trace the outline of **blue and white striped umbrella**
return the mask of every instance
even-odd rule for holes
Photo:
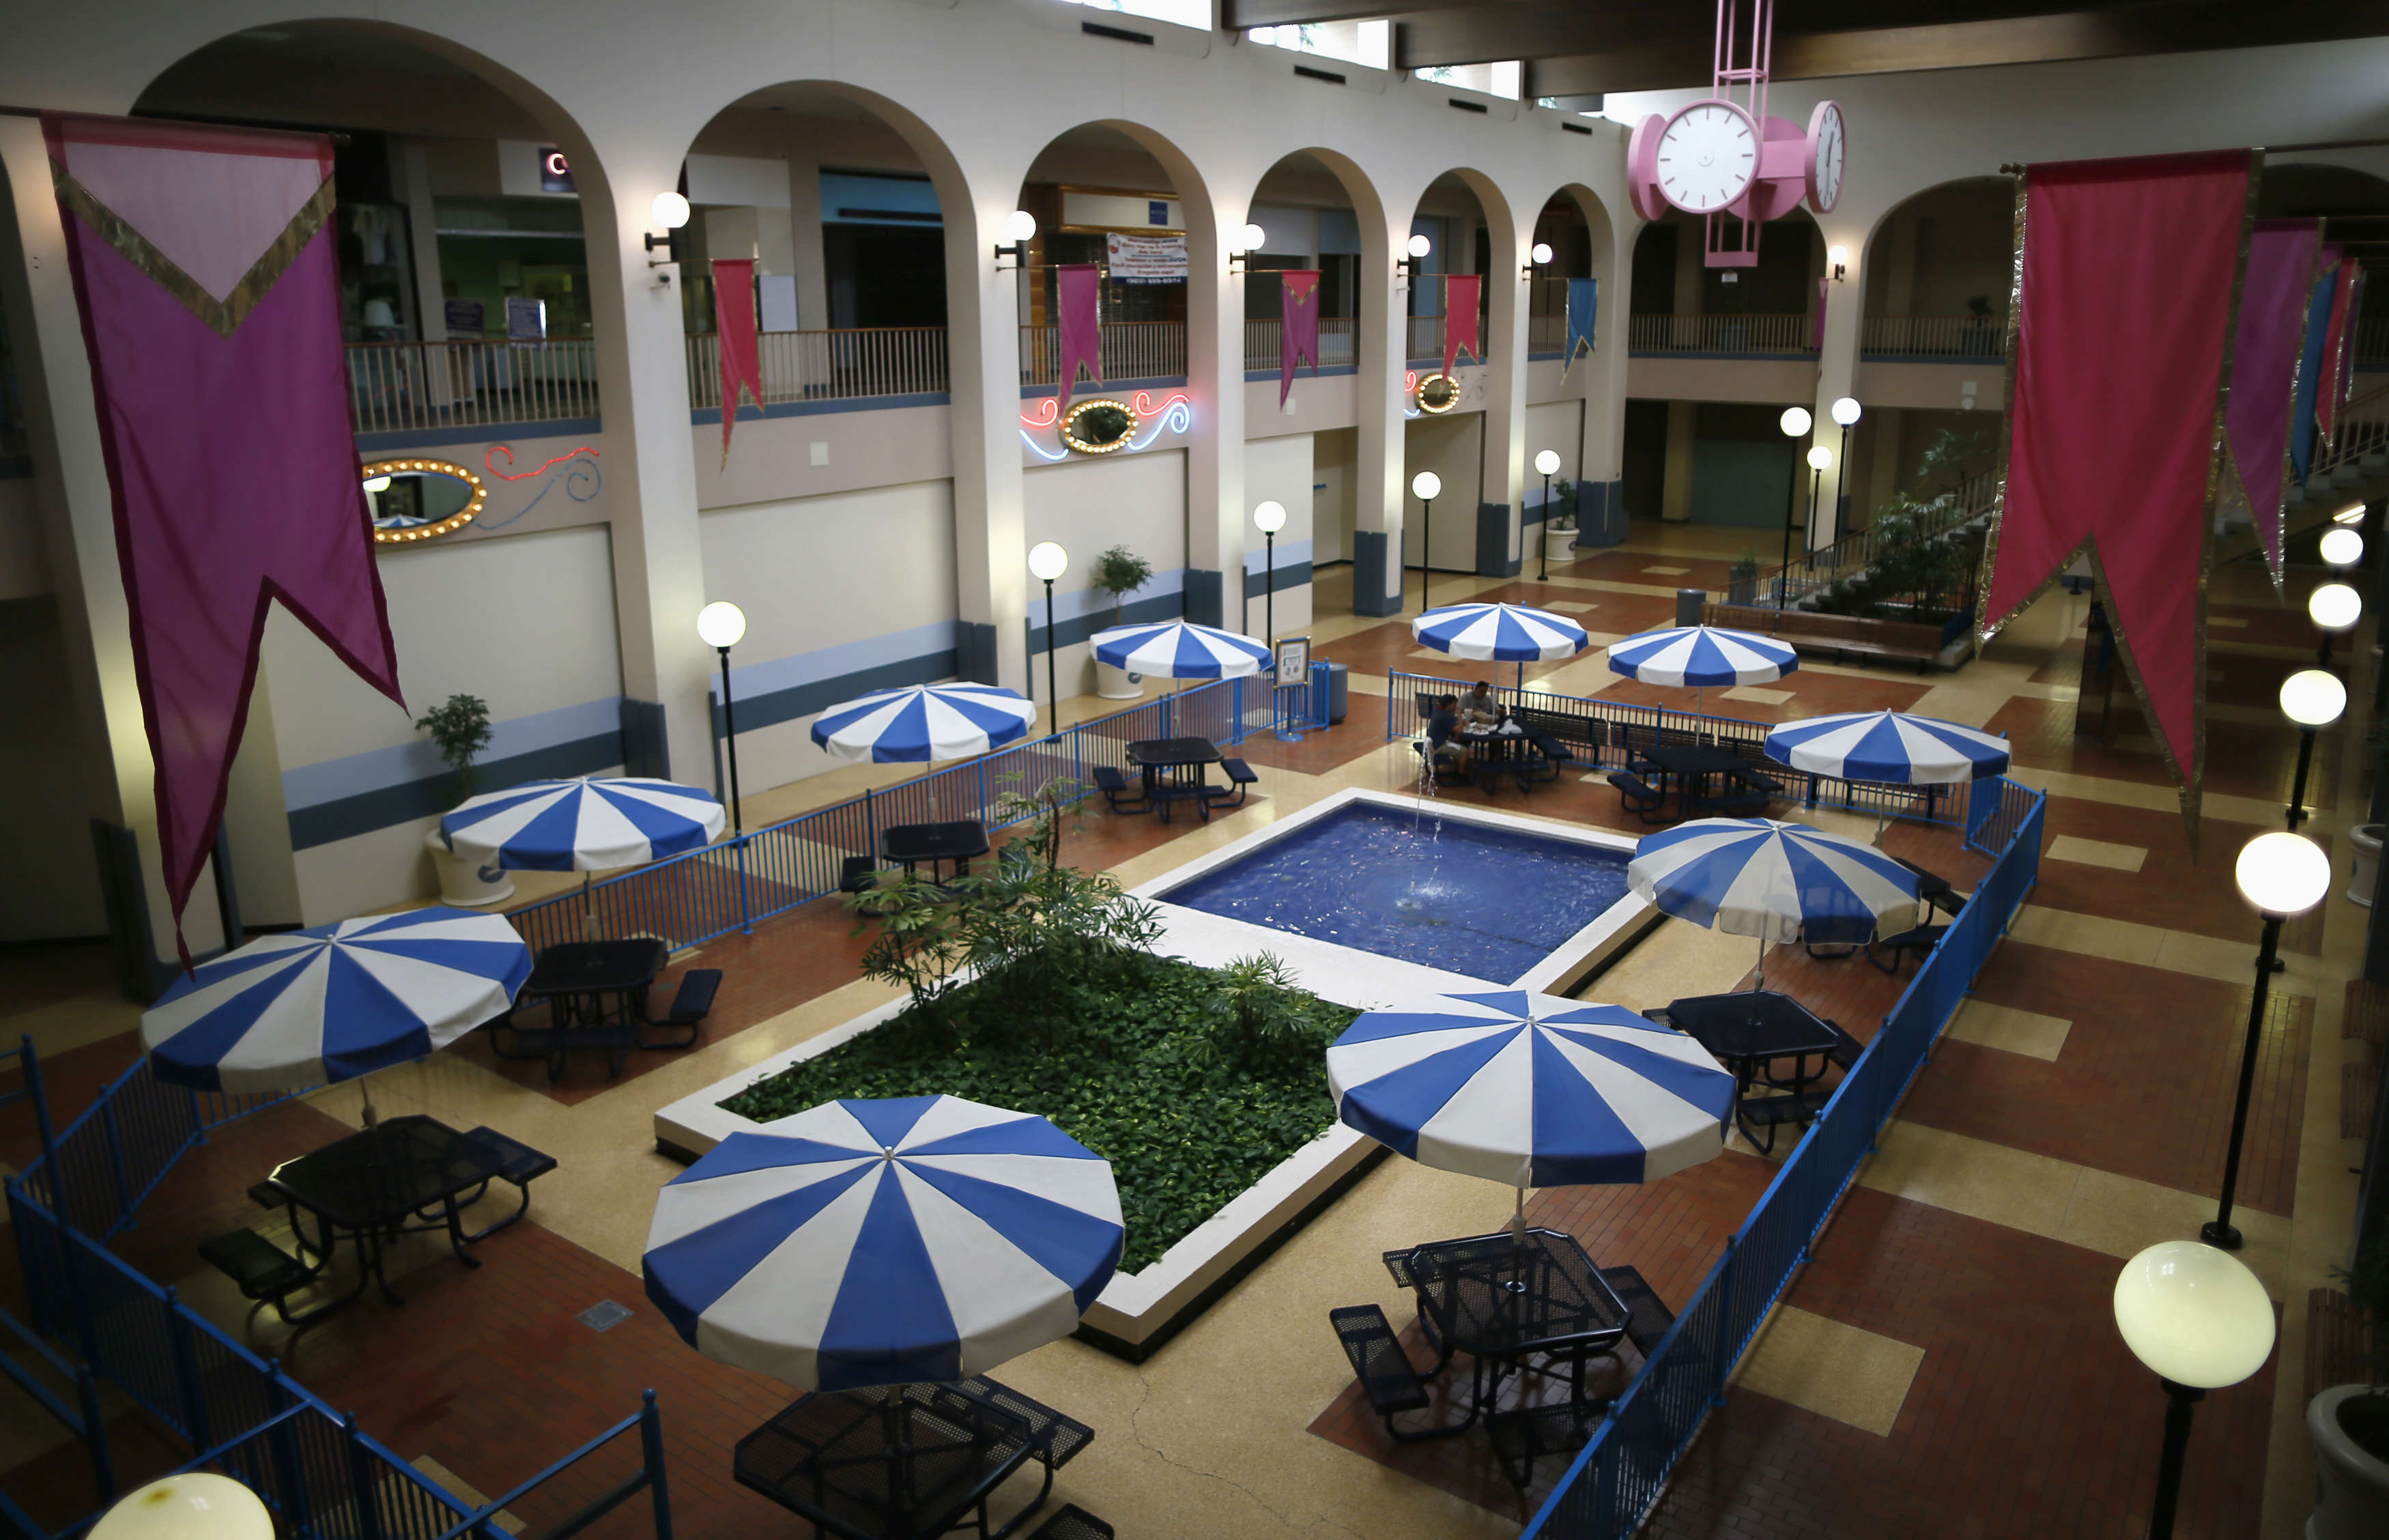
[[[1130,673],[1176,680],[1245,677],[1269,671],[1274,660],[1269,648],[1245,635],[1184,621],[1121,626],[1096,633],[1092,639],[1097,661]]]
[[[530,950],[506,918],[455,908],[433,907],[398,914],[366,917],[259,938],[178,978],[142,1018],[142,1037],[158,1077],[171,1084],[227,1094],[299,1089],[352,1078],[427,1056],[505,1011],[531,969]]]
[[[833,1101],[728,1137],[659,1192],[643,1261],[646,1292],[683,1339],[712,1359],[769,1374],[804,1391],[966,1379],[1071,1331],[1116,1271],[1126,1234],[1110,1165],[1042,1118],[947,1096]]]
[[[1947,721],[1890,711],[1832,714],[1786,724],[1770,730],[1763,747],[1768,757],[1804,771],[1858,781],[1910,785],[1958,783],[1999,775],[2009,768],[2012,746],[2005,738]]]
[[[1643,683],[1700,688],[1767,683],[1796,671],[1799,665],[1795,649],[1773,637],[1744,632],[1699,625],[1642,632],[1612,645],[1607,655],[1611,671]]]
[[[645,864],[703,847],[720,836],[726,824],[722,802],[700,789],[658,779],[636,777],[581,777],[535,781],[470,799],[441,818],[442,839],[454,853],[508,869],[589,872]]]
[[[1037,705],[1013,689],[970,683],[886,688],[826,709],[811,726],[811,739],[834,757],[884,763],[916,763],[977,756],[1025,737],[1035,718]]]
[[[1414,638],[1424,647],[1466,660],[1509,661],[1546,661],[1574,656],[1591,644],[1585,627],[1560,615],[1527,607],[1481,602],[1439,607],[1424,612],[1411,622]]]
[[[1736,1081],[1693,1039],[1615,1006],[1596,1005],[1519,990],[1434,996],[1416,1008],[1371,1011],[1358,1018],[1327,1051],[1327,1069],[1340,1121],[1421,1163],[1524,1187],[1651,1182],[1718,1154]]]
[[[1763,818],[1714,818],[1692,821],[1642,838],[1628,868],[1629,890],[1669,915],[1730,933],[1758,937],[1762,943],[1793,942],[1810,920],[1865,918],[1878,926],[1896,919],[1903,930],[1913,920],[1919,879],[1895,860],[1865,843],[1801,825]]]

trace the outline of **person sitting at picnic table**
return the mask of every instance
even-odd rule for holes
[[[1438,699],[1426,728],[1427,757],[1439,775],[1447,767],[1455,772],[1464,772],[1467,766],[1467,748],[1460,738],[1461,721],[1458,697],[1448,694]]]
[[[1466,698],[1461,701],[1459,714],[1463,725],[1471,732],[1488,733],[1499,727],[1504,714],[1488,683],[1479,680]]]

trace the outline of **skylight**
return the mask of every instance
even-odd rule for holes
[[[1249,29],[1246,36],[1253,43],[1352,63],[1372,69],[1386,70],[1390,62],[1391,22],[1383,19],[1310,23]]]

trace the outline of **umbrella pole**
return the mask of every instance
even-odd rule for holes
[[[1768,943],[1765,934],[1760,934],[1757,943],[1758,952],[1755,973],[1754,991],[1764,990],[1764,970]]]
[[[584,930],[586,939],[593,942],[600,940],[600,930],[594,906],[594,894],[592,889],[592,873],[584,872],[583,889],[584,917]]]
[[[1523,1248],[1526,1226],[1523,1211],[1525,1186],[1514,1185],[1515,1202],[1512,1230],[1514,1243]]]
[[[370,1086],[371,1072],[367,1073],[359,1077],[358,1084],[363,1104],[362,1110],[364,1127],[370,1132],[377,1126],[377,1114],[371,1098]]]

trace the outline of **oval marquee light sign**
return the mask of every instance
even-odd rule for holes
[[[395,459],[365,464],[361,469],[376,544],[413,544],[448,534],[472,522],[486,504],[486,485],[481,477],[466,467],[443,460]],[[461,488],[442,484],[450,481],[461,483]]]

